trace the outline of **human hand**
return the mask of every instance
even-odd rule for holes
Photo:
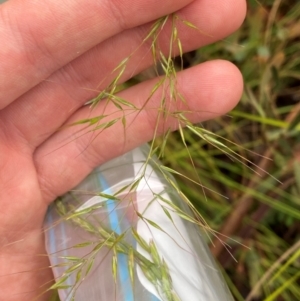
[[[108,1],[100,0],[73,1],[33,1],[11,0],[0,6],[0,39],[2,43],[0,50],[0,198],[1,205],[0,220],[0,300],[32,300],[49,286],[53,277],[45,253],[42,225],[47,207],[56,197],[66,192],[76,185],[95,167],[153,138],[157,112],[145,110],[138,114],[128,116],[128,128],[125,139],[122,126],[118,124],[104,131],[93,140],[90,135],[83,135],[62,146],[62,142],[76,132],[76,127],[57,132],[65,124],[87,117],[90,112],[83,104],[97,94],[93,89],[127,56],[140,46],[150,27],[147,23],[177,10],[182,19],[190,21],[198,27],[204,35],[183,25],[179,27],[179,34],[185,52],[225,37],[239,27],[245,15],[245,0],[227,0],[221,2],[217,0],[170,0]],[[195,123],[226,113],[238,102],[242,91],[242,79],[238,70],[230,62],[214,61],[205,63],[178,74],[178,88],[187,100],[190,108],[197,112],[188,117]],[[146,42],[133,56],[122,78],[122,82],[151,65],[151,55]],[[125,90],[120,95],[139,106],[147,98],[154,84],[154,79]],[[150,105],[154,108],[158,101],[154,95]],[[98,88],[103,88],[110,78],[106,78]],[[104,104],[100,103],[95,111],[102,111]],[[43,295],[39,300],[46,300],[47,296]],[[168,48],[161,40],[162,47]]]

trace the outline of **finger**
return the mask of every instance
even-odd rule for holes
[[[150,46],[147,42],[140,48],[141,42],[150,30],[148,25],[139,28],[128,30],[102,43],[54,74],[48,81],[44,82],[8,107],[0,116],[5,120],[8,130],[20,133],[33,148],[37,146],[61,126],[68,117],[88,100],[95,96],[95,89],[101,81],[100,90],[112,80],[111,76],[105,77],[126,57],[136,50],[135,54],[131,59],[123,76],[122,81],[150,66],[153,61],[150,50]],[[223,1],[221,6],[219,0],[197,0],[178,12],[181,19],[190,21],[198,27],[201,32],[192,29],[178,21],[179,36],[185,51],[189,51],[225,37],[239,27],[245,15],[245,2],[233,0]],[[169,41],[166,35],[170,30],[167,27],[160,41],[160,47],[168,54]],[[88,89],[82,89],[78,87],[85,87]]]
[[[6,42],[1,44],[0,53],[1,68],[0,77],[0,108],[4,107],[25,92],[55,71],[99,43],[125,29],[135,27],[177,10],[189,3],[192,0],[166,0],[162,2],[158,0],[96,0],[76,1],[72,0],[62,1],[51,0],[43,1],[32,0],[32,1],[12,0],[0,6],[0,40]]]
[[[44,195],[44,199],[48,202],[72,188],[84,178],[94,167],[135,147],[149,140],[153,137],[161,99],[159,90],[149,102],[146,109],[126,115],[128,127],[124,130],[121,122],[116,123],[115,125],[100,132],[94,132],[80,135],[84,132],[78,132],[78,128],[72,127],[67,130],[57,133],[38,148],[35,154],[35,163],[38,171],[41,188]],[[235,106],[242,93],[242,79],[238,69],[228,62],[222,61],[214,61],[205,63],[193,68],[179,73],[178,78],[179,91],[185,98],[188,104],[188,110],[193,111],[188,117],[193,122],[199,122],[223,114]],[[142,107],[157,79],[142,83],[119,94],[133,103],[138,107]],[[90,109],[86,106],[74,114],[68,122],[80,120],[90,116]],[[104,112],[110,116],[105,121],[112,120],[122,116],[122,112],[114,113],[115,107],[109,104]],[[160,130],[177,126],[173,119],[161,121]],[[101,103],[92,116],[103,113],[105,104]],[[181,110],[187,108],[181,105],[177,107],[173,106],[173,110]]]

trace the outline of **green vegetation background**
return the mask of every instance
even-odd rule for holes
[[[195,204],[203,216],[212,228],[234,240],[229,240],[219,235],[228,244],[227,251],[217,239],[210,243],[212,251],[217,258],[236,300],[278,300],[291,301],[300,300],[300,137],[300,0],[253,0],[248,2],[248,12],[246,21],[240,30],[226,40],[185,55],[185,66],[191,66],[203,61],[222,58],[234,62],[244,74],[245,88],[241,102],[228,116],[204,124],[204,127],[241,146],[232,148],[257,165],[252,167],[247,160],[244,165],[232,160],[217,149],[209,146],[186,131],[189,148],[197,170],[198,176],[190,164],[188,153],[184,150],[176,133],[170,138],[165,157],[165,163],[174,169],[190,176],[199,177],[205,186],[227,196],[229,200],[207,190],[207,201],[197,186],[193,186],[190,182],[178,179],[180,186]],[[242,148],[249,149],[256,153],[248,152]]]

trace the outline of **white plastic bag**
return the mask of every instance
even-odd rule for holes
[[[50,208],[45,222],[46,234],[46,246],[58,287],[61,301],[75,300],[80,301],[134,301],[196,301],[200,300],[211,301],[228,301],[233,299],[221,275],[212,258],[198,226],[186,218],[190,213],[187,207],[176,192],[157,169],[155,162],[145,165],[149,147],[143,146],[109,162],[98,168],[71,192],[62,197],[59,204]],[[60,214],[56,210],[61,207]]]

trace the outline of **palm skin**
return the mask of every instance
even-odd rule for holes
[[[0,40],[5,42],[0,49],[0,274],[0,301],[33,300],[52,283],[53,278],[45,251],[42,225],[48,205],[58,196],[69,190],[77,184],[96,166],[151,139],[153,135],[156,115],[155,110],[145,111],[132,118],[126,137],[119,139],[123,132],[121,124],[115,126],[93,139],[88,135],[72,139],[67,144],[63,143],[77,131],[73,127],[61,132],[56,130],[63,125],[88,116],[88,109],[81,106],[95,95],[94,89],[104,87],[105,81],[98,85],[109,72],[125,57],[138,47],[149,29],[149,22],[175,11],[184,19],[190,21],[208,35],[202,35],[183,26],[178,29],[185,52],[225,37],[239,27],[245,15],[245,4],[244,0],[210,0],[166,0],[162,6],[159,0],[87,1],[83,3],[79,1],[36,1],[11,0],[0,6]],[[177,75],[179,90],[187,99],[190,106],[196,113],[188,117],[195,123],[226,113],[238,102],[242,91],[242,78],[237,69],[226,61],[212,61],[192,68]],[[134,56],[125,73],[123,80],[151,65],[151,56],[143,55],[147,50],[145,44]],[[141,104],[153,87],[155,79],[122,92],[122,96],[137,105]],[[47,300],[47,294],[43,294],[37,300]],[[158,105],[155,96],[151,106]],[[96,110],[100,111],[104,107],[100,104]]]

